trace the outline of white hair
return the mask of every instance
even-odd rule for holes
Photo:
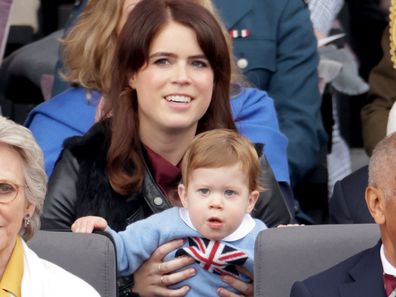
[[[40,148],[36,142],[30,130],[4,117],[0,116],[0,142],[8,145],[14,149],[21,157],[23,161],[25,184],[24,190],[25,197],[35,208],[30,224],[25,227],[22,221],[21,234],[25,240],[30,239],[40,227],[40,216],[43,206],[46,192],[47,178],[44,168],[44,163],[43,154]]]
[[[386,197],[392,196],[392,186],[396,185],[395,180],[396,174],[395,176],[394,171],[396,164],[396,132],[383,139],[378,143],[374,149],[371,157],[369,163],[369,175],[368,184],[371,186],[381,188],[384,192]]]

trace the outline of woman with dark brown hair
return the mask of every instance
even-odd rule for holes
[[[43,215],[44,228],[69,228],[76,218],[88,215],[103,216],[114,230],[122,230],[130,223],[181,203],[177,194],[177,186],[180,180],[179,164],[187,148],[197,133],[217,128],[236,129],[231,115],[229,95],[231,74],[231,59],[221,27],[211,13],[193,1],[179,0],[142,0],[131,12],[120,34],[114,59],[112,80],[105,108],[108,113],[107,119],[98,123],[83,136],[68,139],[50,180]],[[181,245],[181,241],[172,241],[158,248],[148,261],[144,263],[134,275],[134,291],[143,296],[164,295],[183,296],[188,288],[170,289],[158,281],[166,273],[169,286],[194,275],[195,271],[190,268],[178,271],[193,261],[189,258],[179,258],[166,262],[162,262],[164,255]],[[269,186],[267,194],[262,194],[253,215],[271,226],[289,222],[290,214],[276,187],[271,188],[266,180],[264,184]],[[244,295],[252,295],[252,285],[227,276],[224,280]],[[277,185],[267,164],[262,163],[264,176]],[[220,296],[233,296],[231,292],[219,289]],[[123,297],[128,295],[121,290]]]

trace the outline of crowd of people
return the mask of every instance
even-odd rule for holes
[[[56,265],[38,257],[25,243],[40,229],[61,229],[84,233],[102,230],[114,238],[117,254],[119,296],[254,296],[254,244],[258,233],[267,228],[308,224],[339,223],[377,223],[380,227],[382,237],[376,246],[306,280],[296,280],[290,296],[342,296],[338,287],[358,280],[349,276],[350,270],[359,271],[361,279],[373,280],[372,296],[391,296],[393,290],[382,280],[396,274],[394,202],[395,122],[393,83],[396,79],[396,3],[381,3],[381,12],[389,11],[389,24],[382,36],[383,59],[370,71],[367,84],[358,72],[358,63],[342,60],[353,55],[333,46],[331,32],[344,1],[258,0],[243,1],[217,0],[83,0],[77,2],[65,28],[55,34],[62,39],[47,37],[5,59],[0,74],[12,71],[11,62],[27,51],[55,42],[59,44],[58,62],[52,62],[53,74],[52,97],[32,108],[23,126],[0,116],[0,171],[0,220],[5,238],[0,240],[0,291],[17,296],[37,296],[64,295],[99,296],[93,287]],[[370,157],[369,165],[351,173],[346,141],[340,137],[336,94],[362,94],[368,90],[369,104],[362,109],[362,131],[364,145]],[[217,255],[209,263],[201,259],[208,250]],[[360,291],[349,291],[354,297]],[[353,7],[353,0],[344,2]]]

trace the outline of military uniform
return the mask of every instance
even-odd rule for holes
[[[319,94],[317,73],[318,57],[315,38],[308,10],[303,0],[213,0],[217,7],[233,39],[234,53],[238,65],[251,83],[255,86],[268,92],[274,100],[279,119],[280,129],[289,138],[288,157],[291,172],[292,182],[299,180],[304,174],[316,165],[318,155],[326,140],[326,135],[323,127],[320,113],[321,99]]]

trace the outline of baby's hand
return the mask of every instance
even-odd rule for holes
[[[107,226],[107,222],[104,218],[95,216],[86,216],[80,218],[75,221],[71,227],[71,231],[78,233],[92,233],[94,229],[100,230],[104,231]]]

